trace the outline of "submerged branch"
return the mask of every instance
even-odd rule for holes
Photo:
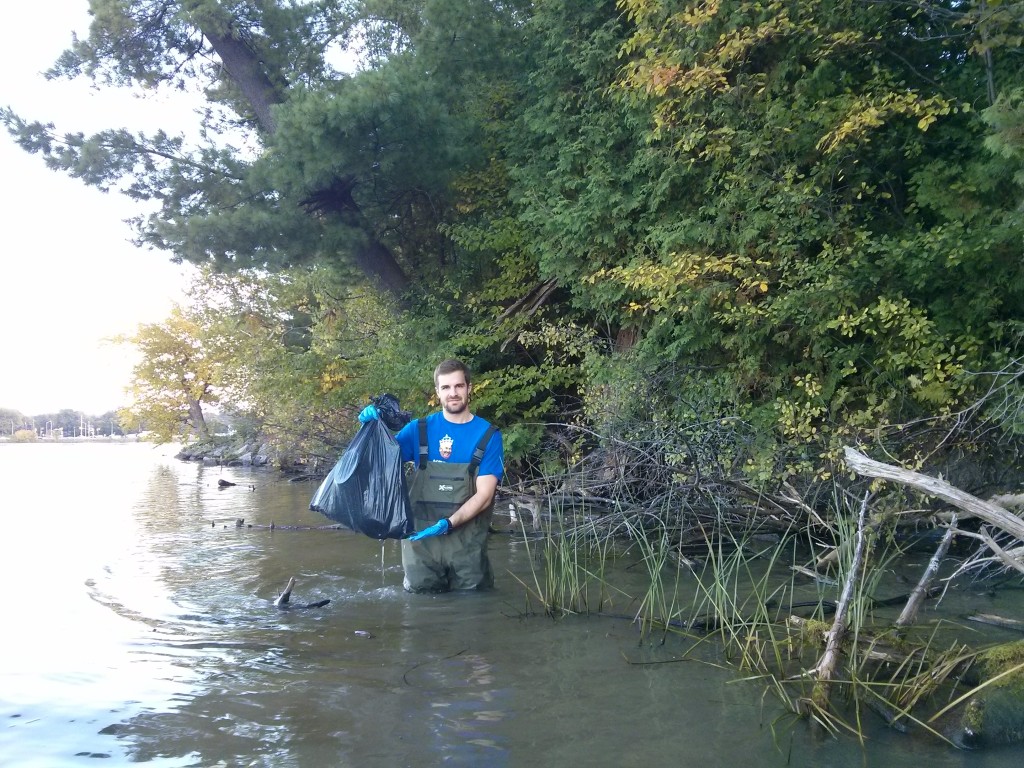
[[[1024,632],[1024,622],[1016,619],[1006,618],[990,614],[974,614],[967,617],[967,620],[1001,628]]]

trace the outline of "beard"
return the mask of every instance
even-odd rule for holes
[[[445,401],[443,408],[445,412],[455,415],[465,412],[468,406],[468,399],[461,399],[454,401]]]

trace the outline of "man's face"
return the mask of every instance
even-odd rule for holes
[[[450,414],[461,414],[467,409],[470,387],[466,382],[464,372],[457,371],[452,373],[440,375],[437,380],[436,391],[443,409]]]

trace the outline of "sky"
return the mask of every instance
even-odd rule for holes
[[[135,203],[115,193],[103,193],[61,173],[47,169],[41,158],[22,151],[4,131],[0,135],[0,406],[30,416],[70,409],[97,416],[128,403],[125,391],[137,355],[132,347],[111,344],[110,337],[133,333],[139,324],[164,320],[175,302],[184,303],[190,269],[170,262],[170,254],[132,246],[132,230],[124,220],[140,211]],[[186,96],[152,94],[143,99],[125,90],[96,90],[87,82],[47,82],[41,74],[71,42],[73,31],[84,37],[88,28],[88,0],[36,0],[0,3],[0,106],[11,107],[23,118],[55,123],[59,130],[91,133],[106,128],[129,128],[133,131],[184,128],[197,121]]]

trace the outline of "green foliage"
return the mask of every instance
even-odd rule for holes
[[[634,251],[642,249],[643,234],[650,223],[642,218],[651,201],[658,200],[663,168],[642,144],[643,112],[611,98],[606,91],[618,71],[617,50],[626,34],[612,2],[537,2],[530,27],[539,47],[521,115],[516,125],[518,139],[510,139],[512,195],[529,239],[528,249],[537,257],[540,278],[554,278],[572,291],[578,288],[577,281],[602,265],[629,258]],[[580,297],[589,306],[603,297]]]
[[[531,153],[513,173],[527,182],[521,202],[531,237],[542,244],[540,266],[573,286],[575,303],[600,314],[614,328],[639,328],[644,356],[720,371],[740,398],[739,413],[789,446],[818,446],[783,464],[788,474],[826,466],[842,443],[865,437],[880,424],[951,413],[970,402],[984,384],[966,373],[981,368],[1019,303],[1022,273],[1012,254],[1017,214],[1005,204],[1008,178],[980,148],[984,127],[972,107],[983,62],[969,57],[965,42],[924,14],[909,21],[903,9],[884,5],[795,2],[740,3],[712,2],[678,10],[671,3],[623,1],[624,19],[599,4],[573,15],[563,5],[539,3],[533,22],[547,25],[544,54],[539,60],[536,102],[525,110]]]
[[[50,74],[105,82],[202,87],[210,104],[201,142],[107,130],[88,137],[2,111],[0,119],[26,150],[87,183],[158,203],[159,211],[139,223],[139,240],[232,276],[211,275],[187,338],[215,343],[222,362],[209,392],[300,451],[329,453],[351,433],[353,409],[387,390],[417,414],[433,407],[429,372],[442,356],[463,356],[477,372],[474,407],[504,428],[510,458],[540,450],[546,423],[561,422],[629,439],[628,430],[653,430],[667,442],[666,455],[685,456],[703,471],[744,472],[763,482],[800,474],[828,476],[842,445],[884,434],[891,424],[962,424],[962,414],[987,413],[1011,433],[1020,418],[971,406],[1014,371],[1024,276],[1019,254],[1023,167],[1019,3],[920,4],[714,0],[687,5],[661,0],[320,0],[309,2],[94,0],[91,34],[71,47]],[[329,51],[361,45],[363,68],[349,76],[332,70]],[[910,429],[892,450],[927,451],[948,433]]]
[[[1013,170],[1013,177],[1018,186],[1024,186],[1024,88],[1016,87],[1000,94],[995,103],[981,114],[992,133],[985,138],[985,146]]]
[[[15,431],[21,426],[26,423],[26,417],[19,411],[7,408],[0,408],[0,435],[5,435],[9,437],[13,437]]]

